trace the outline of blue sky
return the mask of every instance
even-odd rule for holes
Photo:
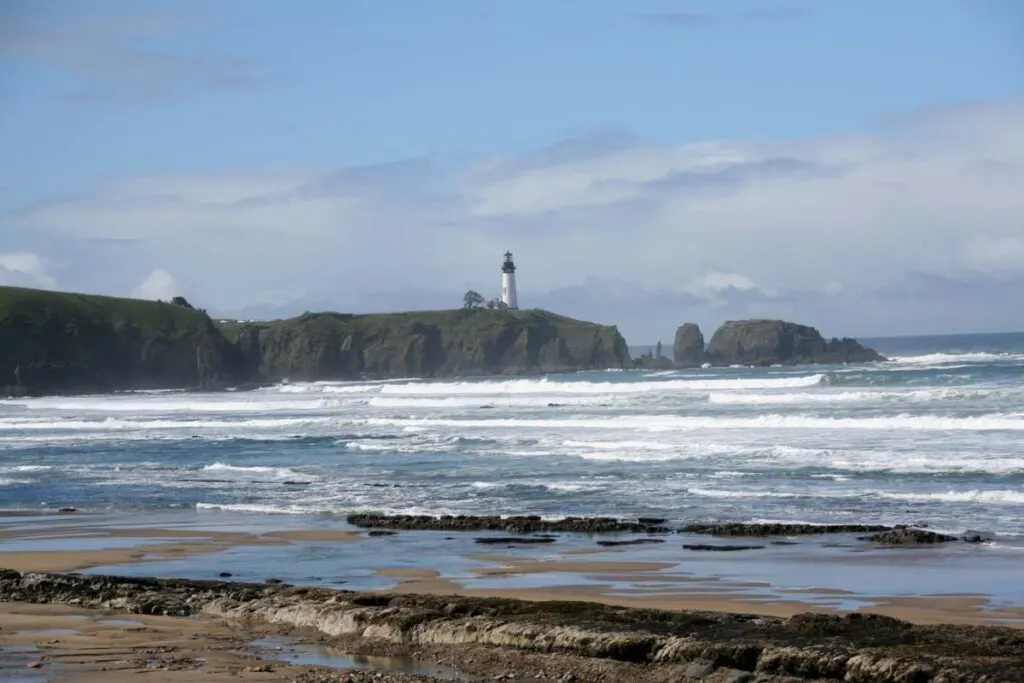
[[[871,334],[1018,329],[1024,326],[1024,202],[1013,188],[1024,186],[1024,4],[1009,0],[814,2],[367,0],[224,0],[205,2],[8,0],[0,12],[0,282],[152,297],[180,291],[226,315],[284,315],[312,308],[364,310],[445,306],[470,285],[492,295],[505,247],[517,253],[522,303],[619,324],[633,344],[669,338],[675,325],[691,318],[709,327],[729,317],[779,315],[818,325],[828,334]]]

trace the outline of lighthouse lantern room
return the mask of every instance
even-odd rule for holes
[[[512,253],[509,250],[504,255],[504,261],[502,265],[502,278],[501,301],[508,309],[518,309],[518,304],[515,275],[516,266],[514,265]]]

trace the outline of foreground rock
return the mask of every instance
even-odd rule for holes
[[[682,671],[705,674],[725,669],[740,672],[797,679],[888,683],[926,681],[1024,681],[1024,631],[1007,628],[947,625],[921,626],[882,616],[854,614],[843,616],[805,614],[786,619],[737,614],[629,609],[591,603],[363,593],[218,582],[31,573],[0,570],[0,600],[65,604],[135,613],[183,616],[206,613],[234,621],[311,629],[326,637],[405,647],[450,647],[454,657],[459,647],[486,645],[493,648],[523,652],[523,662],[532,661],[533,653],[576,656],[581,668],[595,660],[643,665],[637,672],[680,671],[680,675],[659,680],[684,680]],[[641,678],[594,676],[576,680],[637,680]]]
[[[753,320],[728,321],[717,329],[708,345],[707,359],[714,365],[775,365],[855,363],[887,360],[875,351],[864,347],[852,339],[833,339],[827,342],[816,328],[785,321],[757,319]]]
[[[880,525],[869,525],[851,524],[829,525],[774,523],[745,523],[724,522],[718,523],[686,525],[679,530],[684,533],[704,534],[717,536],[750,537],[816,535],[839,533],[870,533],[891,531],[895,527]]]
[[[347,517],[348,523],[358,527],[379,529],[454,531],[499,531],[512,534],[567,532],[594,534],[622,532],[639,533],[667,533],[671,530],[664,525],[665,519],[642,518],[632,521],[601,517],[584,518],[578,517],[568,517],[557,520],[545,520],[538,516],[486,516],[464,515],[453,516],[352,514]]]
[[[680,367],[699,367],[705,362],[705,339],[698,325],[691,323],[685,323],[677,329],[674,339],[673,353],[675,364]]]

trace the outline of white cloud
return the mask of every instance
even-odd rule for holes
[[[48,274],[47,262],[37,254],[28,252],[8,252],[0,254],[0,285],[7,285],[32,287],[53,288],[57,286],[56,280]]]
[[[239,310],[256,304],[284,308],[291,292],[295,312],[310,306],[364,311],[367,306],[415,306],[427,300],[409,292],[449,292],[455,306],[467,282],[482,283],[484,296],[497,294],[501,254],[508,248],[516,254],[521,295],[573,315],[586,308],[577,286],[591,279],[588,291],[605,291],[609,319],[634,319],[625,330],[632,339],[675,324],[703,300],[719,318],[778,312],[813,323],[825,304],[814,298],[824,284],[829,306],[845,306],[840,333],[886,332],[923,307],[906,299],[870,299],[871,293],[926,273],[954,286],[970,274],[1004,278],[1020,274],[1024,256],[1024,101],[1014,100],[916,113],[871,133],[797,140],[722,140],[671,147],[640,140],[603,136],[566,142],[524,157],[484,159],[451,175],[420,161],[351,169],[274,168],[223,173],[152,175],[122,179],[75,198],[40,203],[4,217],[0,232],[82,243],[79,271],[140,267],[188,274],[189,291],[210,310]],[[88,251],[92,241],[115,239],[134,245],[130,265]],[[986,292],[979,306],[992,309],[1002,301],[992,290],[964,285],[963,291]],[[942,321],[952,331],[969,324],[969,306]],[[91,280],[85,271],[73,285],[87,289]],[[1021,325],[1006,312],[1004,326]],[[638,295],[658,304],[645,309]],[[563,291],[562,303],[548,296]]]
[[[683,290],[698,295],[709,296],[726,289],[733,289],[744,291],[763,289],[749,278],[741,274],[735,273],[710,272],[692,280]]]
[[[1003,237],[974,239],[966,245],[963,256],[964,265],[970,269],[988,275],[1005,275],[1024,274],[1024,237]],[[1022,222],[1021,232],[1024,233],[1024,216]]]
[[[168,301],[181,294],[177,280],[165,269],[157,268],[148,274],[131,293],[131,297],[142,299]]]

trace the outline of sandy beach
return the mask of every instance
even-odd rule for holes
[[[1024,630],[1024,606],[1009,596],[954,590],[933,594],[889,594],[871,589],[878,562],[915,569],[939,551],[955,558],[939,548],[890,550],[872,560],[872,552],[841,538],[814,542],[801,538],[801,565],[819,579],[815,584],[793,589],[771,578],[790,565],[789,555],[765,556],[752,549],[745,559],[733,559],[738,553],[685,551],[677,541],[595,548],[593,537],[560,533],[555,544],[473,543],[483,535],[465,532],[411,531],[382,536],[335,519],[310,522],[268,517],[240,532],[241,519],[179,516],[177,524],[148,525],[146,520],[117,521],[103,516],[66,514],[7,517],[0,538],[0,567],[21,572],[84,572],[85,579],[93,575],[163,576],[210,581],[253,581],[268,587],[295,585],[307,590],[355,591],[387,599],[501,599],[560,605],[573,600],[619,608],[787,619],[800,615],[882,615],[914,624],[944,628],[986,626]],[[202,615],[187,617],[140,614],[125,601],[97,609],[87,604],[32,604],[0,595],[0,643],[6,659],[3,675],[27,682],[133,680],[144,675],[146,681],[307,680],[362,680],[361,676],[386,675],[389,680],[487,680],[513,672],[523,656],[537,657],[533,671],[557,670],[558,677],[533,676],[516,680],[561,680],[587,662],[597,668],[578,680],[732,680],[732,667],[714,667],[688,679],[679,667],[646,666],[599,657],[581,662],[578,654],[511,653],[476,643],[464,644],[456,655],[449,647],[407,646],[395,642],[258,619]],[[863,567],[868,578],[857,591],[828,580],[833,566]],[[839,545],[858,551],[833,557],[816,548]],[[337,565],[337,576],[315,576],[308,573],[327,564]],[[746,578],[729,576],[735,562],[753,572]],[[793,552],[798,541],[790,541],[778,551]],[[354,655],[386,658],[353,661]]]
[[[405,593],[504,597],[530,600],[579,599],[626,607],[711,610],[785,617],[804,612],[839,613],[855,611],[888,615],[918,623],[996,624],[1024,628],[1024,604],[977,591],[950,591],[909,595],[873,590],[869,579],[857,591],[828,583],[832,565],[840,562],[846,567],[865,564],[865,572],[874,570],[864,552],[825,558],[804,549],[798,560],[818,583],[797,588],[772,583],[773,568],[766,562],[760,578],[729,577],[728,553],[684,553],[661,546],[579,547],[589,542],[585,536],[565,534],[557,545],[492,547],[489,551],[471,543],[470,533],[412,532],[373,538],[365,528],[277,528],[286,524],[270,517],[247,532],[193,518],[188,526],[151,526],[138,522],[131,526],[109,526],[89,515],[37,516],[20,518],[0,532],[0,567],[21,571],[122,573],[202,579],[231,578]],[[346,561],[354,567],[350,577],[303,576],[289,559],[309,554]],[[899,549],[877,560],[896,567],[919,564],[941,550],[929,548],[919,551]],[[755,550],[735,562],[746,565],[766,559]],[[234,555],[246,564],[243,572],[235,571]]]

